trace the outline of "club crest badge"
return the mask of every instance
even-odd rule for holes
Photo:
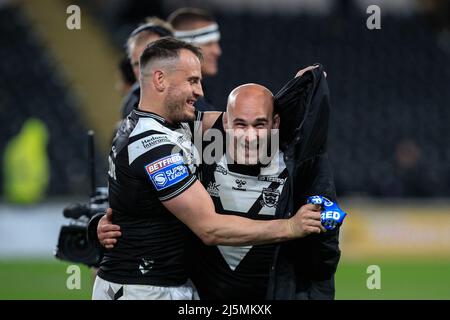
[[[262,200],[262,204],[263,206],[272,207],[276,207],[276,206],[278,203],[279,198],[280,194],[280,191],[269,188],[264,188],[262,192],[263,199]]]

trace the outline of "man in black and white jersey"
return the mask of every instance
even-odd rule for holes
[[[214,161],[208,161],[207,157],[212,157],[206,150],[213,150],[208,144],[204,145],[204,163],[200,168],[199,174],[201,181],[213,200],[217,213],[225,215],[235,215],[257,220],[270,220],[278,217],[280,199],[286,196],[285,185],[289,176],[279,138],[280,117],[274,109],[274,96],[266,87],[256,84],[245,84],[234,89],[228,97],[227,112],[220,115],[210,130],[218,130],[213,134],[215,143],[220,136],[229,138],[224,140],[220,155],[214,154]],[[190,274],[201,299],[224,300],[261,300],[266,298],[270,273],[274,260],[276,244],[237,246],[218,245],[214,246],[206,246],[192,236],[190,251]],[[298,281],[300,298],[330,299],[334,298],[334,281],[327,278],[327,282],[318,281],[303,274],[304,279]],[[318,262],[311,262],[308,257],[300,250],[293,254],[305,258],[305,265]],[[300,77],[305,73],[318,68],[311,66],[299,71],[295,77]],[[311,180],[310,176],[304,175],[303,180]],[[312,173],[313,180],[320,171]],[[296,179],[294,183],[299,185],[303,182]],[[315,289],[320,284],[323,288]],[[315,290],[313,295],[310,290]]]
[[[283,159],[283,153],[276,147],[277,141],[268,140],[273,132],[277,138],[276,131],[270,131],[279,127],[279,116],[274,114],[273,95],[267,88],[257,84],[246,84],[238,87],[230,93],[227,105],[227,112],[221,115],[211,128],[217,130],[223,138],[228,134],[235,143],[224,143],[222,155],[215,155],[216,162],[201,166],[201,181],[213,200],[217,213],[225,215],[235,215],[257,220],[274,220],[278,201],[287,178],[286,166]],[[237,246],[229,246],[223,245],[207,246],[194,238],[190,256],[191,266],[191,276],[198,291],[201,299],[225,300],[236,299],[264,299],[266,295],[270,268],[273,259],[275,244]],[[273,154],[265,149],[273,146]],[[269,157],[261,160],[263,154]],[[204,150],[209,150],[206,144]],[[204,157],[210,156],[204,152]]]
[[[304,205],[292,218],[267,221],[257,221],[233,215],[217,215],[213,203],[208,193],[195,176],[195,150],[190,139],[195,128],[184,123],[196,119],[194,103],[202,94],[200,65],[201,54],[198,48],[178,40],[167,38],[155,41],[145,49],[140,59],[140,73],[141,97],[138,110],[133,112],[122,124],[114,140],[110,155],[109,186],[109,202],[113,212],[113,222],[121,226],[121,241],[112,249],[105,252],[93,290],[93,299],[194,299],[194,289],[188,284],[187,265],[184,259],[186,254],[184,245],[188,235],[187,225],[206,245],[242,245],[261,244],[289,240],[325,231],[320,222],[320,207],[313,205]],[[203,123],[211,122],[208,117],[216,118],[218,114],[206,115]]]

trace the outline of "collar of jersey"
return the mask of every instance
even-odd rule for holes
[[[159,122],[166,123],[166,120],[162,117],[155,113],[147,111],[140,110],[138,109],[134,109],[135,114],[140,117],[148,117],[153,118],[159,121]]]

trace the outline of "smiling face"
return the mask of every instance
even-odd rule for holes
[[[271,129],[277,129],[279,125],[279,119],[278,115],[273,116],[273,94],[266,88],[256,84],[247,84],[234,89],[230,95],[228,100],[227,111],[224,117],[224,125],[225,129],[231,129],[233,137],[233,150],[231,150],[235,156],[233,157],[237,163],[248,164],[254,164],[261,163],[260,155],[269,153],[267,150],[270,140]]]
[[[191,52],[187,50],[180,50],[179,59],[176,64],[175,68],[168,73],[167,78],[167,91],[164,102],[168,117],[171,122],[176,123],[196,120],[195,119],[195,110],[194,103],[203,93],[201,83],[201,67],[200,60]]]

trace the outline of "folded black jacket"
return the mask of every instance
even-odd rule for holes
[[[320,64],[316,69],[306,72],[303,76],[292,79],[275,96],[275,110],[279,113],[281,121],[280,130],[280,148],[284,153],[284,158],[289,175],[278,204],[276,214],[278,218],[287,218],[293,215],[306,201],[307,197],[314,195],[322,195],[336,202],[336,196],[333,176],[327,153],[327,142],[330,107],[328,86],[323,72],[323,68]],[[277,245],[270,276],[267,298],[271,300],[276,299],[334,299],[334,276],[340,257],[339,240],[339,228],[325,233],[310,235],[306,237]]]

